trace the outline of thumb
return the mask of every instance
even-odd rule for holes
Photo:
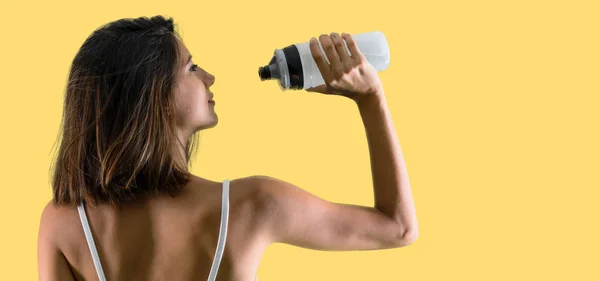
[[[316,92],[320,93],[329,94],[331,93],[330,89],[325,83],[324,85],[320,85],[316,87],[308,88],[305,90],[308,92]]]

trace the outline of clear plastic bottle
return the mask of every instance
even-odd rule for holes
[[[308,42],[291,45],[281,49],[276,49],[272,58],[268,65],[260,67],[258,73],[262,81],[267,80],[278,80],[281,90],[293,89],[294,90],[305,89],[325,84],[320,72],[312,56]],[[351,35],[356,43],[357,47],[371,65],[378,71],[383,71],[389,67],[390,59],[389,45],[385,36],[382,32],[378,31],[369,32]],[[329,62],[321,45],[319,40],[319,45],[328,63]],[[344,40],[346,51],[350,53]]]

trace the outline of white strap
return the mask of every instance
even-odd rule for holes
[[[98,277],[100,281],[106,281],[104,273],[100,260],[94,241],[88,221],[87,216],[83,202],[78,205],[78,210],[80,218],[83,228],[87,242],[89,248],[92,256],[93,261]]]
[[[219,235],[216,252],[213,261],[208,279],[208,281],[213,281],[216,279],[217,271],[218,271],[223,254],[226,241],[227,230],[229,213],[229,180],[224,180],[222,188],[222,198],[221,219]]]

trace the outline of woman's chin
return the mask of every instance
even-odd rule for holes
[[[218,116],[217,118],[215,114],[215,119],[210,122],[202,125],[198,127],[197,131],[209,129],[215,127],[218,123]]]

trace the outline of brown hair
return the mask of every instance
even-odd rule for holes
[[[178,50],[178,35],[172,18],[165,19],[162,15],[149,18],[145,17],[120,19],[104,25],[94,31],[85,41],[75,56],[71,66],[67,84],[61,127],[62,140],[53,166],[54,170],[52,179],[53,201],[56,205],[74,205],[84,202],[114,204],[132,200],[147,195],[168,194],[173,195],[181,186],[189,181],[190,155],[196,150],[197,134],[193,134],[185,145],[178,142],[174,121],[167,110],[174,108],[172,90],[182,57]],[[185,159],[175,159],[175,145],[185,147]],[[185,168],[178,164],[185,162]]]

